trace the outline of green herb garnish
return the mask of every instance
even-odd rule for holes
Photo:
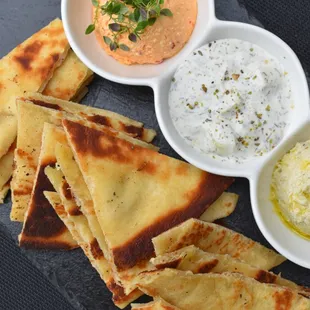
[[[96,7],[96,11],[93,23],[88,26],[85,32],[87,35],[92,33],[96,28],[99,14],[106,15],[109,17],[109,24],[108,26],[111,32],[111,37],[104,36],[103,39],[105,43],[109,46],[111,51],[115,51],[119,48],[124,51],[128,51],[130,50],[128,46],[120,42],[121,34],[128,33],[128,39],[132,42],[137,42],[137,39],[140,39],[140,35],[144,32],[147,27],[153,26],[157,19],[161,16],[171,17],[174,14],[167,8],[161,8],[165,0],[109,0],[101,6],[98,0],[91,0],[94,7]]]

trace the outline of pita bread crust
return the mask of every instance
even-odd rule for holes
[[[42,146],[35,180],[31,196],[22,231],[19,237],[20,246],[28,248],[45,249],[62,249],[69,250],[77,247],[77,244],[68,230],[61,220],[60,220],[44,195],[44,191],[52,191],[53,187],[46,176],[44,172],[45,167],[56,163],[56,159],[54,153],[54,147],[55,143],[54,139],[60,143],[64,141],[63,131],[55,126],[47,123],[44,126],[42,141]]]
[[[10,182],[12,175],[14,160],[14,150],[16,146],[16,145],[15,141],[11,146],[7,153],[1,158],[0,159],[0,189],[2,194],[1,196],[0,203],[2,203],[5,198],[8,191],[8,188],[10,188]]]
[[[232,193],[224,192],[201,216],[200,219],[201,220],[208,222],[213,222],[215,221],[226,217],[233,213],[237,205],[238,200],[239,196],[236,194]]]
[[[254,241],[238,233],[219,225],[209,223],[194,219],[191,219],[177,226],[152,239],[157,256],[166,253],[172,252],[189,245],[194,245],[202,250],[213,253],[222,254],[228,254],[249,264],[264,270],[268,270],[280,264],[286,260],[284,257]]]
[[[51,108],[57,110],[62,111],[73,114],[77,116],[99,125],[103,125],[125,133],[128,135],[146,142],[152,142],[156,135],[155,131],[151,129],[146,129],[143,127],[143,123],[139,122],[117,113],[110,111],[102,109],[89,106],[81,105],[73,102],[57,99],[52,97],[44,96],[38,93],[28,93],[23,96],[24,100],[32,101],[33,103]]]
[[[60,67],[55,70],[53,76],[49,82],[41,94],[64,100],[71,100],[78,95],[80,91],[90,84],[93,78],[93,72],[89,69],[83,64],[72,50],[70,50],[66,58]]]
[[[17,129],[17,122],[16,117],[12,115],[0,114],[1,133],[0,144],[0,158],[1,158],[6,154],[7,154],[9,150],[11,145],[13,144],[16,137]],[[2,167],[0,163],[0,167],[2,170]]]
[[[191,309],[196,310],[241,309],[262,310],[272,310],[285,309],[304,310],[310,308],[310,300],[300,295],[296,291],[270,284],[263,284],[253,279],[245,277],[236,273],[229,273],[217,274],[213,273],[205,274],[198,274],[194,275],[189,272],[179,271],[171,269],[164,269],[164,270],[141,274],[137,279],[137,284],[139,288],[147,294],[155,298],[160,297],[183,310]]]
[[[190,271],[195,274],[202,273],[215,273],[236,272],[248,277],[252,278],[262,283],[271,283],[290,288],[298,291],[305,296],[309,296],[309,292],[303,287],[299,286],[293,282],[285,279],[273,273],[254,267],[239,260],[233,258],[229,255],[224,255],[205,252],[194,246],[189,246],[173,252],[161,255],[151,259],[152,264],[158,269],[171,268],[186,271]]]
[[[6,199],[7,194],[10,189],[10,184],[5,184],[7,185],[4,185],[0,191],[0,204],[3,204],[4,202],[5,197]]]

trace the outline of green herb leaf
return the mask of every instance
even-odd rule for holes
[[[149,18],[156,18],[157,17],[157,13],[156,10],[152,9],[148,12]]]
[[[94,24],[90,24],[87,28],[85,32],[86,35],[88,35],[92,33],[95,29],[95,25]]]
[[[133,42],[136,42],[137,41],[137,37],[134,33],[130,33],[132,34],[129,34],[128,39]]]
[[[166,7],[164,10],[163,8],[160,12],[161,15],[165,16],[169,16],[169,17],[173,16],[172,12],[168,9]]]
[[[156,17],[154,18],[149,18],[148,21],[148,25],[151,26],[155,24],[153,23],[155,23],[157,18]]]
[[[128,46],[124,44],[120,44],[119,47],[121,49],[124,51],[129,51],[130,50]]]
[[[116,23],[113,23],[109,24],[109,29],[113,31],[114,32],[118,32],[122,29],[121,28],[120,24]]]
[[[120,3],[116,3],[113,8],[112,10],[112,14],[118,14],[120,12],[121,8],[121,4]]]
[[[159,3],[160,4],[164,4],[164,0],[160,0]]]
[[[99,5],[99,4],[98,0],[92,0],[92,2],[93,6],[98,7]]]
[[[123,4],[121,4],[121,8],[120,9],[119,14],[123,14],[122,15],[126,14],[129,10],[127,6]]]
[[[128,16],[129,20],[133,22],[137,22],[136,21],[134,13],[130,13]]]
[[[124,15],[118,15],[118,18],[116,20],[117,22],[122,23],[123,22],[125,18]]]
[[[139,22],[135,30],[135,32],[140,32],[144,30],[148,25],[148,21],[143,21]]]
[[[110,45],[110,49],[111,51],[115,51],[118,47],[118,45],[114,42],[113,41]]]
[[[138,22],[140,17],[140,10],[136,8],[134,11],[134,13],[135,21]]]
[[[112,41],[109,37],[105,36],[103,36],[103,39],[106,44],[109,45],[113,42]]]

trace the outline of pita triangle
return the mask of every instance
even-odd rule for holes
[[[173,252],[160,255],[152,259],[151,261],[157,269],[171,268],[186,271],[190,271],[196,274],[201,273],[215,273],[236,272],[248,277],[252,278],[262,283],[272,283],[298,291],[305,296],[309,296],[309,292],[303,287],[299,286],[293,282],[285,279],[280,276],[268,271],[260,269],[228,255],[217,254],[205,252],[194,246],[189,246]]]
[[[219,254],[228,254],[234,258],[239,259],[251,265],[264,270],[268,270],[280,264],[286,260],[284,257],[256,242],[236,232],[219,225],[202,221],[195,219],[189,219],[189,220],[167,231],[153,239],[154,248],[157,256],[177,250],[190,245],[194,245],[204,251]]]
[[[173,269],[165,269],[158,271],[145,273],[140,275],[137,280],[138,287],[147,294],[155,298],[161,297],[166,301],[182,310],[207,310],[230,309],[243,309],[260,310],[281,309],[292,310],[310,309],[310,300],[298,294],[297,291],[270,284],[264,284],[252,279],[236,273],[228,273],[218,274],[214,273],[193,275],[191,272],[178,271]]]
[[[32,191],[28,209],[26,213],[25,219],[22,231],[19,237],[20,246],[27,248],[46,249],[62,249],[69,250],[78,247],[76,242],[67,228],[58,216],[44,195],[44,191],[54,191],[53,185],[50,182],[46,176],[44,170],[48,166],[55,166],[56,162],[54,152],[55,142],[66,142],[62,129],[50,124],[45,123],[43,132],[41,152],[35,178],[34,186]]]
[[[207,173],[181,161],[169,157],[135,144],[130,138],[125,140],[88,126],[84,123],[64,120],[63,124],[68,140],[92,197],[95,211],[109,249],[107,256],[115,273],[125,288],[126,293],[134,289],[132,279],[140,272],[149,268],[149,259],[155,254],[151,239],[161,233],[191,217],[199,217],[232,183],[233,179]]]
[[[94,77],[93,72],[84,65],[79,59],[73,51],[74,50],[69,50],[68,54],[62,65],[55,70],[53,76],[49,82],[46,86],[42,93],[43,95],[52,97],[64,100],[72,100],[76,102],[80,102],[74,99],[79,98],[80,101],[87,92],[84,91],[87,85],[90,84]]]

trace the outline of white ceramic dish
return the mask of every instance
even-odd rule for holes
[[[292,232],[285,226],[274,212],[272,205],[269,200],[270,183],[273,166],[279,158],[299,141],[310,140],[309,102],[309,92],[306,77],[298,59],[290,47],[279,38],[266,30],[251,25],[234,22],[219,21],[215,16],[214,0],[198,0],[198,14],[196,27],[189,41],[179,54],[159,65],[144,65],[126,66],[119,63],[103,52],[94,35],[85,36],[84,31],[91,22],[91,1],[79,0],[62,0],[62,16],[66,33],[72,48],[83,62],[91,69],[99,75],[107,79],[124,84],[149,86],[153,88],[155,99],[155,109],[159,124],[164,135],[171,146],[186,160],[199,168],[218,174],[230,176],[245,177],[250,180],[252,209],[257,223],[262,233],[274,248],[293,262],[310,269],[310,241],[303,239]],[[193,50],[211,41],[225,38],[235,38],[248,41],[260,46],[272,55],[278,58],[290,75],[294,97],[295,108],[292,112],[292,122],[280,144],[271,152],[259,158],[240,164],[219,161],[206,157],[189,146],[179,135],[174,127],[170,116],[168,104],[168,94],[172,77],[177,67],[186,57]]]

